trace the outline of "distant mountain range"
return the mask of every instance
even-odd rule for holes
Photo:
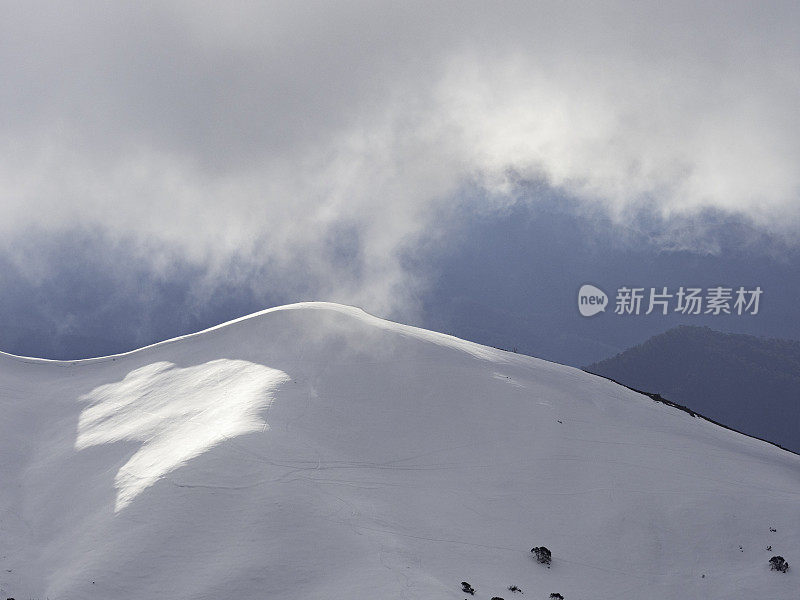
[[[795,452],[800,452],[800,341],[764,338],[747,335],[722,333],[706,327],[680,326],[652,338],[613,357],[587,366],[587,371],[610,378],[630,387],[660,394],[668,400],[685,406],[736,430],[776,443]]]

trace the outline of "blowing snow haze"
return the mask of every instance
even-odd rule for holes
[[[768,443],[797,448],[793,430],[800,285],[800,5],[795,2],[305,2],[0,2],[0,351],[0,450],[0,592],[20,598],[237,597],[463,597],[462,580],[488,598],[509,596],[517,584],[528,595],[677,598],[787,598],[797,587],[792,570],[770,572],[766,547],[795,566],[798,547],[796,456]],[[666,404],[572,368],[600,364],[627,386],[665,395]],[[553,551],[552,568],[536,571],[529,550],[535,545]],[[705,412],[724,425],[767,439],[763,443],[691,415]]]

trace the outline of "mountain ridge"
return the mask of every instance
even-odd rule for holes
[[[759,591],[788,600],[796,587],[796,574],[769,572],[767,544],[793,564],[800,552],[796,518],[800,457],[653,402],[626,388],[575,369],[371,317],[356,309],[324,303],[275,310],[116,357],[67,362],[0,360],[0,502],[0,591],[8,596],[123,600],[148,596],[176,598],[398,598],[463,598],[460,582],[469,581],[479,597],[505,597],[512,583],[534,598],[558,592],[568,598],[750,598]],[[544,544],[554,552],[550,570],[537,564],[528,550]]]
[[[796,452],[800,451],[800,341],[719,332],[707,327],[696,327],[683,325],[652,337],[642,343],[605,360],[586,367],[587,371],[608,377],[636,389],[652,390],[739,431],[770,441]]]

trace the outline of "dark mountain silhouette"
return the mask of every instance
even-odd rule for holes
[[[707,327],[681,326],[654,337],[613,357],[585,367],[587,371],[611,378],[627,386],[660,394],[672,402],[684,405],[731,428],[775,443],[795,452],[800,452],[800,342],[718,332]]]

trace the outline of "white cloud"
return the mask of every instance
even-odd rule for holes
[[[34,227],[43,232],[74,227],[99,228],[111,237],[135,241],[159,263],[177,257],[208,268],[211,280],[229,276],[233,261],[246,279],[247,265],[263,266],[304,280],[318,297],[357,303],[386,314],[409,304],[416,281],[402,265],[402,250],[447,227],[438,217],[457,203],[456,192],[469,184],[485,188],[491,201],[501,205],[520,195],[519,181],[536,180],[606,209],[623,224],[645,206],[666,217],[686,218],[710,208],[743,216],[768,232],[794,239],[800,223],[800,43],[793,28],[800,11],[793,3],[611,4],[458,2],[417,5],[406,3],[246,3],[199,9],[196,3],[156,6],[89,4],[64,12],[52,5],[16,7],[0,24],[0,68],[4,83],[0,101],[0,146],[6,159],[0,167],[0,234],[6,242]]]

